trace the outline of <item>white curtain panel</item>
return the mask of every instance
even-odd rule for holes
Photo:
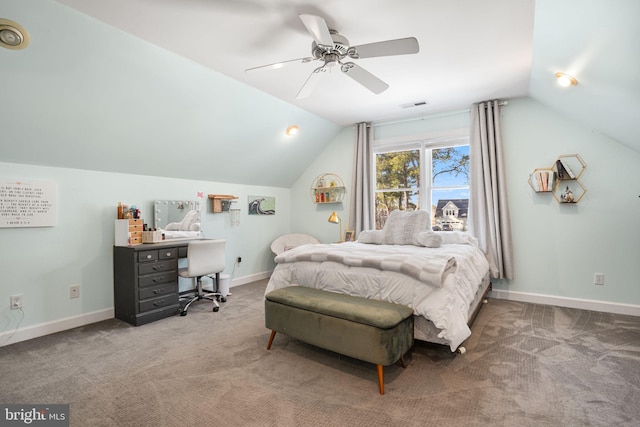
[[[372,149],[373,133],[372,126],[368,123],[360,123],[356,125],[356,139],[354,147],[354,165],[352,177],[352,187],[350,203],[349,227],[354,230],[356,239],[360,231],[373,229],[375,225],[374,215],[375,209],[373,185],[374,174],[373,167],[373,158]]]
[[[506,181],[501,133],[499,101],[495,100],[471,105],[471,129],[470,140],[471,162],[471,190],[473,194],[470,200],[470,232],[477,237],[480,246],[487,256],[490,265],[491,277],[501,279],[513,279],[513,252],[510,221],[507,199]]]

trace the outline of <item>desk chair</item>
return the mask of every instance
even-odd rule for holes
[[[179,276],[182,277],[195,279],[195,285],[194,289],[188,291],[180,292],[180,301],[187,301],[180,311],[180,316],[186,316],[189,308],[193,302],[203,299],[207,299],[212,301],[214,305],[212,311],[217,312],[219,309],[218,301],[222,300],[224,303],[224,297],[219,293],[220,273],[225,269],[225,240],[218,239],[216,240],[201,240],[189,242],[187,255],[188,265],[186,268],[180,268],[178,271]],[[206,276],[210,277],[215,273],[215,278],[213,292],[204,292],[202,288],[202,277]]]

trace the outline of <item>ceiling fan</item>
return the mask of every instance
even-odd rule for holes
[[[334,67],[339,65],[341,71],[375,94],[379,94],[387,89],[389,85],[360,66],[350,61],[342,62],[346,59],[355,59],[410,54],[419,53],[419,46],[416,38],[412,37],[384,41],[354,46],[349,46],[349,41],[335,30],[329,29],[324,19],[316,15],[300,14],[300,18],[306,28],[313,38],[312,47],[312,56],[301,58],[250,68],[246,72],[262,69],[272,69],[279,68],[292,63],[305,63],[318,60],[324,63],[312,72],[296,95],[296,99],[308,97],[316,87],[322,74]]]

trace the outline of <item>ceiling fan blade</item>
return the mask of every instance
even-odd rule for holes
[[[321,75],[325,70],[324,64],[323,66],[316,68],[309,76],[301,88],[296,95],[296,99],[301,99],[306,98],[312,94],[320,81]]]
[[[333,47],[334,43],[325,20],[321,17],[315,15],[303,14],[299,14],[300,18],[310,34],[311,34],[316,43],[320,46],[327,47]]]
[[[341,70],[350,77],[374,93],[379,94],[385,91],[389,86],[389,85],[361,67],[354,63],[349,62],[341,65]]]
[[[276,69],[281,68],[292,63],[304,63],[311,62],[317,58],[311,57],[304,57],[306,58],[301,58],[289,60],[271,64],[254,67],[245,70],[245,72],[253,71],[261,69]]]
[[[355,46],[350,49],[349,56],[353,58],[366,58],[397,55],[414,54],[419,52],[419,47],[417,39],[413,37],[405,38],[385,41]]]

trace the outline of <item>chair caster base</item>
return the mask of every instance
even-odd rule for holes
[[[221,297],[220,300],[220,302],[224,303],[228,301],[227,300],[225,297]]]
[[[212,311],[214,312],[218,312],[219,311],[219,307],[213,307]]]
[[[186,316],[188,312],[185,310],[186,311],[181,311],[180,314],[180,316]]]

